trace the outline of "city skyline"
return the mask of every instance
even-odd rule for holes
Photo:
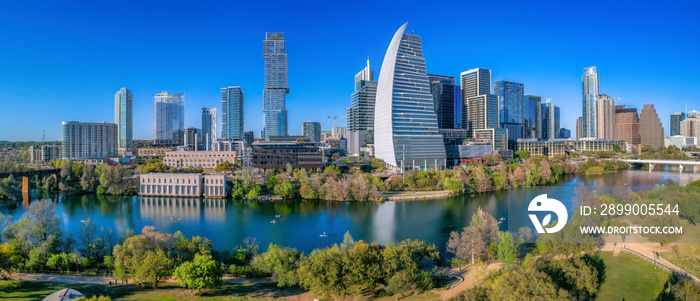
[[[547,40],[560,36],[544,33],[537,24],[526,24],[521,42],[531,40],[538,42],[527,50],[499,50],[498,43],[483,49],[464,48],[464,42],[444,37],[464,34],[487,37],[500,28],[514,25],[512,20],[478,32],[453,26],[459,23],[457,15],[435,22],[419,10],[405,10],[395,16],[371,24],[372,30],[355,32],[354,17],[333,18],[328,28],[310,28],[289,20],[300,17],[273,13],[274,18],[249,24],[250,16],[226,26],[216,21],[206,21],[196,27],[214,30],[200,38],[189,32],[183,33],[183,48],[150,50],[152,35],[166,32],[166,28],[151,22],[143,23],[139,17],[157,8],[146,5],[125,16],[136,20],[134,27],[119,28],[116,23],[99,24],[98,19],[108,19],[112,12],[105,8],[96,10],[94,16],[85,16],[68,8],[49,5],[30,14],[23,14],[31,8],[22,3],[5,3],[0,11],[0,27],[25,28],[20,31],[0,31],[0,37],[16,46],[0,51],[0,67],[8,72],[0,76],[0,99],[4,111],[16,112],[27,106],[35,107],[36,122],[23,124],[18,115],[0,119],[0,128],[22,123],[20,130],[0,133],[0,140],[41,140],[42,130],[46,130],[46,140],[60,140],[60,124],[62,120],[113,121],[113,92],[121,87],[129,87],[134,95],[134,140],[151,140],[152,96],[161,91],[187,91],[188,99],[185,115],[185,127],[199,127],[200,107],[218,107],[220,86],[240,85],[248,94],[245,111],[250,112],[244,127],[257,133],[262,129],[262,116],[253,113],[262,111],[262,62],[260,58],[260,38],[267,31],[283,31],[293,47],[287,51],[293,59],[289,68],[289,87],[295,92],[288,95],[289,135],[300,134],[302,121],[321,121],[324,130],[329,130],[333,122],[326,119],[327,115],[343,115],[354,87],[346,85],[346,77],[356,73],[368,56],[380,57],[388,42],[385,37],[406,20],[421,31],[428,73],[456,76],[469,68],[482,67],[492,70],[493,81],[504,80],[525,84],[525,93],[550,98],[561,105],[562,127],[575,129],[575,119],[581,115],[580,98],[580,76],[582,68],[596,65],[601,78],[600,92],[610,95],[621,103],[641,109],[645,103],[655,103],[667,136],[670,114],[694,109],[699,89],[690,84],[696,81],[698,62],[690,55],[698,51],[698,41],[679,38],[697,31],[698,25],[691,22],[691,12],[697,9],[697,3],[673,3],[660,17],[648,7],[632,16],[619,16],[612,24],[589,26],[574,23],[576,18],[585,15],[583,9],[576,9],[552,17],[572,34],[558,41],[560,45],[549,50]],[[618,46],[613,52],[602,49],[581,50],[575,33],[582,34],[585,29],[600,31],[599,43],[611,42]],[[218,40],[204,41],[223,31],[230,33],[237,47],[232,51],[213,50],[196,45],[201,41],[206,45]],[[113,50],[104,49],[113,36],[121,33],[132,34],[137,47],[126,49],[120,46]],[[677,45],[672,49],[651,49],[631,39],[642,35]],[[189,26],[191,20],[205,20],[212,12],[195,8],[187,22],[175,19],[170,26],[177,28]],[[664,78],[648,76],[648,58],[653,51],[656,64],[670,70]],[[641,22],[646,15],[654,15],[669,27],[681,30],[665,31]],[[38,48],[28,36],[56,44],[54,55],[30,48]],[[343,49],[315,49],[318,42],[330,38],[330,32]],[[53,14],[56,10],[66,13],[75,20],[56,25]],[[382,8],[361,10],[349,7],[354,15],[378,16]],[[619,15],[623,7],[613,6],[602,12],[602,16]],[[251,12],[261,11],[262,7],[246,4],[240,9]],[[321,6],[309,12],[296,13],[316,15],[329,9]],[[62,86],[75,86],[56,96],[51,92]],[[614,41],[619,35],[631,36],[622,46]],[[186,6],[175,4],[167,9],[172,12],[184,11]],[[324,85],[313,84],[312,76],[323,76]],[[81,51],[68,44],[83,39]],[[511,15],[518,13],[518,7],[509,7],[504,13]],[[379,70],[381,66],[375,59],[372,69]],[[148,34],[140,34],[135,28],[145,28]],[[122,65],[124,70],[113,71],[114,65]],[[535,12],[544,16],[548,10]],[[63,55],[61,60],[52,60],[59,55]],[[679,94],[668,95],[669,89]],[[164,72],[153,73],[159,67]],[[489,4],[476,4],[488,8]]]

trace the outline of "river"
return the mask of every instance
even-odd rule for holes
[[[473,195],[465,195],[435,200],[396,202],[337,202],[292,200],[284,202],[226,200],[128,196],[130,197],[89,195],[66,197],[53,195],[61,220],[61,228],[77,235],[80,231],[81,221],[90,218],[98,227],[111,228],[119,233],[132,229],[139,233],[144,226],[153,225],[159,230],[171,233],[180,230],[187,236],[202,236],[212,240],[214,248],[219,250],[230,249],[240,245],[245,237],[254,237],[259,241],[263,250],[270,243],[293,247],[304,252],[342,242],[344,232],[349,231],[354,238],[385,244],[409,238],[424,240],[436,244],[442,251],[451,231],[467,226],[472,215],[479,207],[498,218],[521,219],[531,198],[544,192],[562,201],[571,211],[573,190],[581,181],[591,190],[609,188],[617,184],[639,189],[646,189],[669,178],[684,185],[700,178],[700,173],[682,172],[667,169],[650,172],[643,170],[628,170],[606,175],[567,177],[556,186],[547,186],[523,188]],[[12,215],[14,220],[21,219],[25,209],[22,202],[0,203],[0,213]],[[501,226],[502,230],[513,229],[515,223],[509,220]],[[34,191],[32,201],[40,198],[42,193]],[[508,214],[509,210],[519,212],[517,216]]]

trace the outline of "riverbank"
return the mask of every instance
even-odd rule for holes
[[[385,198],[386,201],[407,201],[422,200],[441,199],[449,197],[454,196],[454,194],[448,190],[442,190],[440,191],[411,191],[389,192],[384,192],[380,194]]]

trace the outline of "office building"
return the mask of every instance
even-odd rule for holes
[[[677,112],[671,115],[670,116],[670,135],[673,136],[680,135],[680,122],[686,119],[685,113]]]
[[[560,137],[558,137],[560,126],[560,108],[553,103],[551,98],[548,98],[545,103],[541,104],[542,118],[542,139],[556,139]]]
[[[139,194],[145,196],[166,196],[189,197],[201,197],[222,198],[227,196],[226,178],[224,174],[209,174],[187,173],[150,173],[146,174],[141,174],[139,178],[140,186],[140,190]]]
[[[461,145],[445,145],[446,150],[447,164],[448,168],[455,166],[465,166],[474,163],[479,164],[482,162],[482,158],[486,156],[494,153],[493,146],[487,143],[481,142],[472,142]]]
[[[118,143],[117,124],[113,123],[89,123],[73,121],[64,121],[62,124],[62,153],[61,158],[65,160],[73,160],[98,159],[117,156],[117,147]]]
[[[154,96],[154,144],[159,145],[182,145],[183,141],[177,139],[182,136],[182,132],[184,129],[184,106],[185,96],[184,92],[179,92],[171,94],[166,90]]]
[[[133,95],[130,89],[122,88],[115,93],[115,108],[114,112],[115,116],[114,121],[117,125],[118,129],[118,149],[121,154],[126,154],[132,150],[133,146]]]
[[[311,142],[320,142],[321,140],[321,126],[320,122],[316,122],[308,121],[307,122],[303,122],[302,127],[302,134],[305,138],[306,141]]]
[[[583,133],[582,135],[583,127],[583,119],[582,117],[578,117],[576,121],[576,139],[579,140],[583,138]],[[617,126],[617,120],[616,122],[616,128]],[[617,113],[616,114],[617,116]],[[617,138],[617,135],[616,136]]]
[[[607,140],[614,140],[616,136],[615,135],[615,102],[614,98],[604,94],[597,95],[597,138]]]
[[[422,50],[421,36],[403,33],[408,23],[404,23],[394,35],[388,48],[382,64],[379,80],[375,108],[375,156],[389,165],[403,170],[412,169],[442,169],[445,165],[445,151],[442,136],[438,133],[437,118],[434,109],[433,99],[428,82]]]
[[[50,161],[60,159],[61,157],[61,145],[31,145],[28,150],[30,155],[30,162],[33,164],[42,164],[40,165],[48,164]]]
[[[241,87],[235,86],[230,86],[225,88],[221,88],[222,116],[222,132],[221,139],[242,139],[244,130],[244,95]]]
[[[664,130],[653,104],[645,104],[641,112],[639,120],[640,126],[640,138],[642,146],[649,146],[655,149],[663,147],[664,143]]]
[[[700,117],[699,119],[700,114],[696,111],[691,111],[686,119],[680,122],[680,135],[687,137],[695,137],[700,142]]]
[[[456,81],[455,77],[442,75],[428,74],[431,93],[433,95],[434,107],[438,122],[438,128],[443,129],[451,129],[455,127],[455,102],[461,101],[455,96]]]
[[[507,81],[499,81],[494,83],[494,94],[498,97],[499,119],[499,126],[508,130],[508,140],[513,141],[524,137],[523,128],[524,119],[523,115],[524,109],[524,84]]]
[[[253,131],[246,131],[245,130],[243,139],[245,143],[246,148],[247,147],[250,147],[254,140],[255,140],[254,133]]]
[[[175,149],[172,147],[145,147],[141,148],[137,148],[137,155],[141,157],[151,157],[156,156],[160,157],[165,156],[165,153],[168,152],[172,151]]]
[[[374,113],[377,88],[377,81],[374,80],[374,74],[368,59],[366,67],[355,75],[355,82],[354,91],[351,96],[351,104],[347,111],[347,139],[349,152],[353,154],[359,154],[362,147],[373,144]]]
[[[347,128],[345,127],[333,127],[331,133],[332,131],[332,135],[333,139],[337,139],[346,138],[347,134]]]
[[[497,124],[498,120],[498,101],[496,96],[491,94],[491,72],[489,69],[481,68],[474,68],[460,73],[461,103],[461,116],[462,120],[461,124],[462,128],[474,130],[478,128],[472,128],[470,123],[469,102],[470,99],[477,96],[486,95],[482,100],[489,103],[495,99],[495,116],[495,123]],[[498,125],[492,127],[498,127]]]
[[[523,114],[523,122],[524,134],[525,138],[540,139],[542,130],[541,103],[541,97],[532,95],[525,95],[523,101],[523,105],[524,109]]]
[[[625,141],[615,140],[601,140],[597,139],[585,140],[560,140],[556,139],[552,140],[538,141],[531,139],[521,139],[517,141],[516,151],[528,151],[531,156],[546,156],[550,158],[561,155],[564,155],[570,152],[585,153],[607,151],[613,151],[616,144],[617,145],[624,149]]]
[[[666,137],[664,141],[664,146],[667,148],[671,146],[672,145],[682,150],[683,149],[687,147],[696,147],[697,145],[697,137],[688,137],[681,135],[675,135],[670,137]]]
[[[192,150],[196,151],[201,150],[202,140],[201,130],[197,128],[189,127],[184,129],[184,133],[183,144],[188,150]]]
[[[599,76],[595,66],[584,68],[584,73],[582,76],[582,103],[583,115],[582,133],[585,138],[598,138],[597,126],[598,124],[597,113],[597,97],[599,94]]]
[[[564,128],[560,128],[559,135],[557,136],[561,139],[567,139],[571,138],[571,130]]]
[[[284,33],[266,33],[266,38],[263,42],[264,78],[263,103],[264,137],[263,138],[267,140],[271,136],[283,136],[287,135],[287,122],[286,95],[290,91],[287,85],[287,55],[285,49]]]
[[[616,140],[623,140],[629,145],[636,146],[641,143],[640,136],[640,128],[638,112],[636,108],[628,108],[624,105],[617,105],[615,109],[615,130]]]
[[[314,146],[303,145],[296,142],[289,141],[269,142],[259,142],[253,142],[252,149],[252,162],[254,167],[266,169],[274,168],[279,169],[284,169],[289,162],[294,168],[301,168],[314,169],[324,167],[324,161],[323,154]]]
[[[214,169],[220,163],[227,161],[233,164],[237,164],[240,153],[236,151],[175,151],[171,152],[166,152],[162,163],[168,166],[177,168],[190,167],[200,167],[206,169]]]
[[[217,108],[210,108],[202,107],[202,123],[201,134],[202,146],[203,144],[202,150],[209,151],[214,150],[214,144],[217,139]]]

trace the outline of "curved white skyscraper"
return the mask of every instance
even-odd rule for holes
[[[437,169],[444,168],[446,156],[442,135],[438,132],[437,119],[423,56],[420,36],[404,33],[407,22],[394,34],[383,61],[379,77],[376,97],[374,127],[375,157],[382,159],[388,164],[398,168],[409,169]]]

